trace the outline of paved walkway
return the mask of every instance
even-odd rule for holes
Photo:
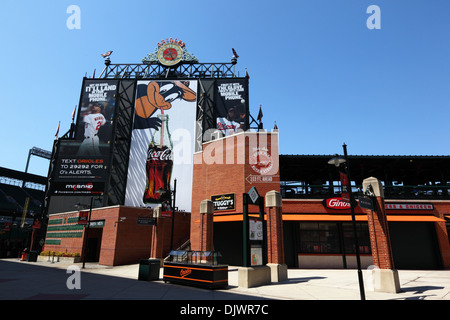
[[[189,300],[360,300],[359,288],[356,270],[320,270],[288,269],[288,281],[251,288],[238,287],[238,267],[229,266],[229,285],[227,289],[211,290],[156,281],[138,281],[139,264],[111,267],[88,263],[85,269],[81,269],[80,282],[81,289],[74,288],[70,290],[67,286],[67,280],[73,273],[66,269],[73,264],[44,262],[28,262],[15,259],[0,259],[0,300]],[[366,300],[450,300],[450,271],[445,270],[431,271],[415,270],[400,270],[399,275],[402,292],[395,294],[375,292],[371,289],[368,272],[364,270]],[[78,263],[74,265],[81,268],[82,264]]]

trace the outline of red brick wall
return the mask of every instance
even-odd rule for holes
[[[283,237],[282,207],[273,207],[271,208],[266,208],[267,220],[267,249],[268,263],[284,264],[285,262],[284,252]]]
[[[395,269],[392,252],[389,230],[386,215],[384,199],[380,197],[376,197],[376,211],[366,210],[368,217],[368,223],[372,252],[373,264],[381,269]]]
[[[202,233],[200,210],[200,202],[206,199],[210,200],[211,196],[230,193],[235,193],[235,210],[216,212],[215,215],[237,213],[242,213],[243,203],[242,194],[248,192],[254,185],[261,197],[272,190],[280,191],[280,186],[278,162],[278,133],[247,133],[247,132],[208,142],[203,145],[203,152],[194,154],[193,185],[191,219],[191,250],[200,250],[202,243],[201,233]],[[249,206],[249,213],[257,213],[259,209],[257,206]],[[202,239],[212,238],[205,234]]]
[[[449,237],[446,226],[445,222],[437,222],[435,224],[436,232],[440,249],[442,260],[444,270],[445,269],[450,269],[450,248]],[[435,201],[434,204],[434,214],[445,221],[445,215],[450,215],[450,201]]]
[[[138,263],[140,259],[149,258],[151,245],[152,233],[152,226],[137,225],[137,218],[140,216],[145,216],[149,214],[150,210],[143,208],[117,206],[97,209],[92,209],[91,221],[100,220],[106,220],[102,229],[101,246],[100,253],[99,264],[106,265],[117,265],[133,263]],[[179,245],[188,238],[190,226],[190,214],[176,213],[174,229],[174,246]],[[61,245],[45,245],[44,250],[49,250],[61,252],[78,252],[83,255],[82,249],[85,233],[81,238],[61,238]],[[163,252],[166,256],[170,250],[170,244],[171,222],[164,224],[164,248]],[[78,216],[78,212],[70,212],[50,216],[50,220],[59,219],[63,219]],[[121,222],[118,222],[120,217],[127,218]]]

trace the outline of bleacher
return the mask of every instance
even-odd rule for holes
[[[28,200],[27,216],[32,216],[41,213],[41,208],[43,204],[45,193],[45,185],[48,178],[40,176],[0,167],[0,216],[9,216],[16,217],[23,214],[27,197]]]
[[[30,238],[31,229],[34,219],[39,217],[44,200],[45,194],[46,177],[39,176],[0,167],[0,258],[7,257],[18,257],[23,249],[30,244],[26,240]],[[24,209],[28,197],[28,206],[26,212]],[[22,224],[22,218],[25,212],[25,224]]]

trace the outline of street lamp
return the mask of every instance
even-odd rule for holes
[[[174,191],[163,189],[160,187],[156,192],[161,195],[165,194],[168,192],[170,193],[171,197],[171,208],[172,216],[171,231],[171,235],[170,250],[173,250],[173,245],[174,229],[175,209],[175,205],[176,187],[177,179],[174,179]]]
[[[83,249],[82,266],[83,270],[85,268],[85,264],[86,254],[87,248],[88,236],[90,225],[92,211],[93,203],[93,196],[91,196],[89,208],[89,214],[87,223],[85,226],[85,232],[83,244]],[[86,205],[78,203],[75,206],[78,208],[82,207],[86,207]]]
[[[365,300],[365,296],[363,279],[361,267],[360,256],[359,243],[358,241],[356,224],[354,208],[354,198],[351,190],[349,160],[348,162],[347,147],[345,143],[343,145],[344,157],[339,156],[337,155],[333,158],[328,161],[328,164],[335,165],[338,169],[342,164],[344,168],[346,176],[346,185],[344,186],[349,196],[350,206],[352,219],[354,238],[354,242],[356,249],[356,258],[357,262],[358,276],[360,292],[361,300]]]

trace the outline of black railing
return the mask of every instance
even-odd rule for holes
[[[106,66],[98,78],[126,79],[155,78],[231,78],[238,77],[235,72],[235,64],[231,63],[186,63],[171,67],[167,67],[157,63],[147,63],[143,64],[106,64]]]
[[[386,199],[416,199],[443,200],[450,199],[450,185],[425,186],[423,185],[403,185],[399,186],[384,186],[384,194]],[[290,199],[321,199],[329,197],[340,196],[341,192],[341,187],[337,185],[333,186],[327,185],[310,185],[288,184],[281,183],[281,193],[283,198]],[[362,190],[362,185],[352,185],[352,192],[355,193]]]
[[[198,251],[176,250],[172,250],[169,254],[168,262],[175,262],[193,264],[203,264],[201,263],[208,264],[216,265],[221,261],[217,261],[223,256],[219,252],[213,251]]]

